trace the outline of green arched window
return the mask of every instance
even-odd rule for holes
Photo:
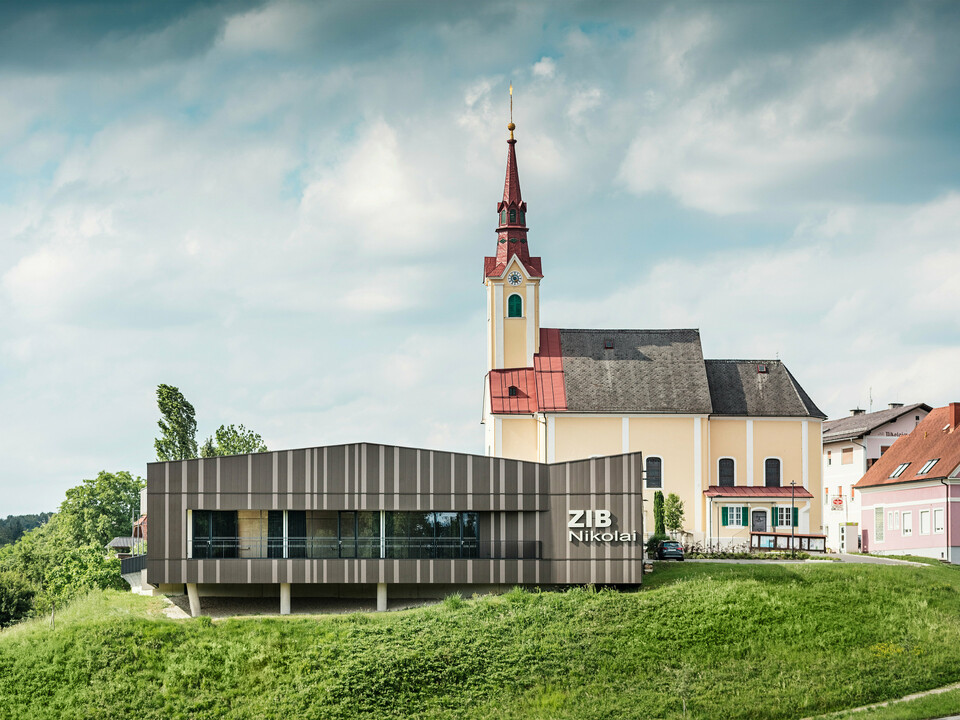
[[[506,210],[502,210],[500,214],[500,222],[501,226],[506,224],[507,211]]]
[[[521,296],[517,294],[511,294],[508,299],[508,317],[523,317],[523,302]]]
[[[509,213],[510,217],[510,222],[512,223],[516,223],[517,217],[517,210],[515,209],[510,209]]]

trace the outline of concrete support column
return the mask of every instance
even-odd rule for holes
[[[200,615],[201,611],[200,601],[197,584],[193,583],[187,583],[186,585],[189,602],[191,616],[196,617]]]
[[[287,615],[291,613],[291,587],[290,583],[280,583],[280,615]]]
[[[387,583],[377,583],[377,611],[382,612],[387,610]]]

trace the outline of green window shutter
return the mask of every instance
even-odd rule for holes
[[[778,526],[778,516],[777,507],[773,505],[771,512],[771,516],[772,520],[771,524],[774,528]]]
[[[798,526],[798,512],[799,512],[798,508],[794,507],[793,510],[793,525],[794,527]]]
[[[742,514],[742,526],[746,527],[750,526],[749,525],[748,517],[749,519],[748,507],[744,506],[741,510]]]
[[[721,508],[721,525],[725,527],[728,525],[728,508],[725,506]]]

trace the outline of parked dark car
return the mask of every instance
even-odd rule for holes
[[[656,558],[660,560],[669,559],[684,560],[684,550],[682,546],[679,542],[671,540],[659,542],[656,553]]]

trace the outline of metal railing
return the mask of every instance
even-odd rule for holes
[[[439,538],[389,538],[365,537],[345,539],[310,537],[269,538],[261,537],[242,537],[238,538],[215,538],[193,539],[191,556],[195,559],[335,559],[540,559],[542,544],[538,541],[491,541],[483,542],[473,539]]]
[[[806,552],[826,552],[826,539],[825,535],[801,534],[750,531],[750,550],[768,550],[781,551],[793,549]]]

